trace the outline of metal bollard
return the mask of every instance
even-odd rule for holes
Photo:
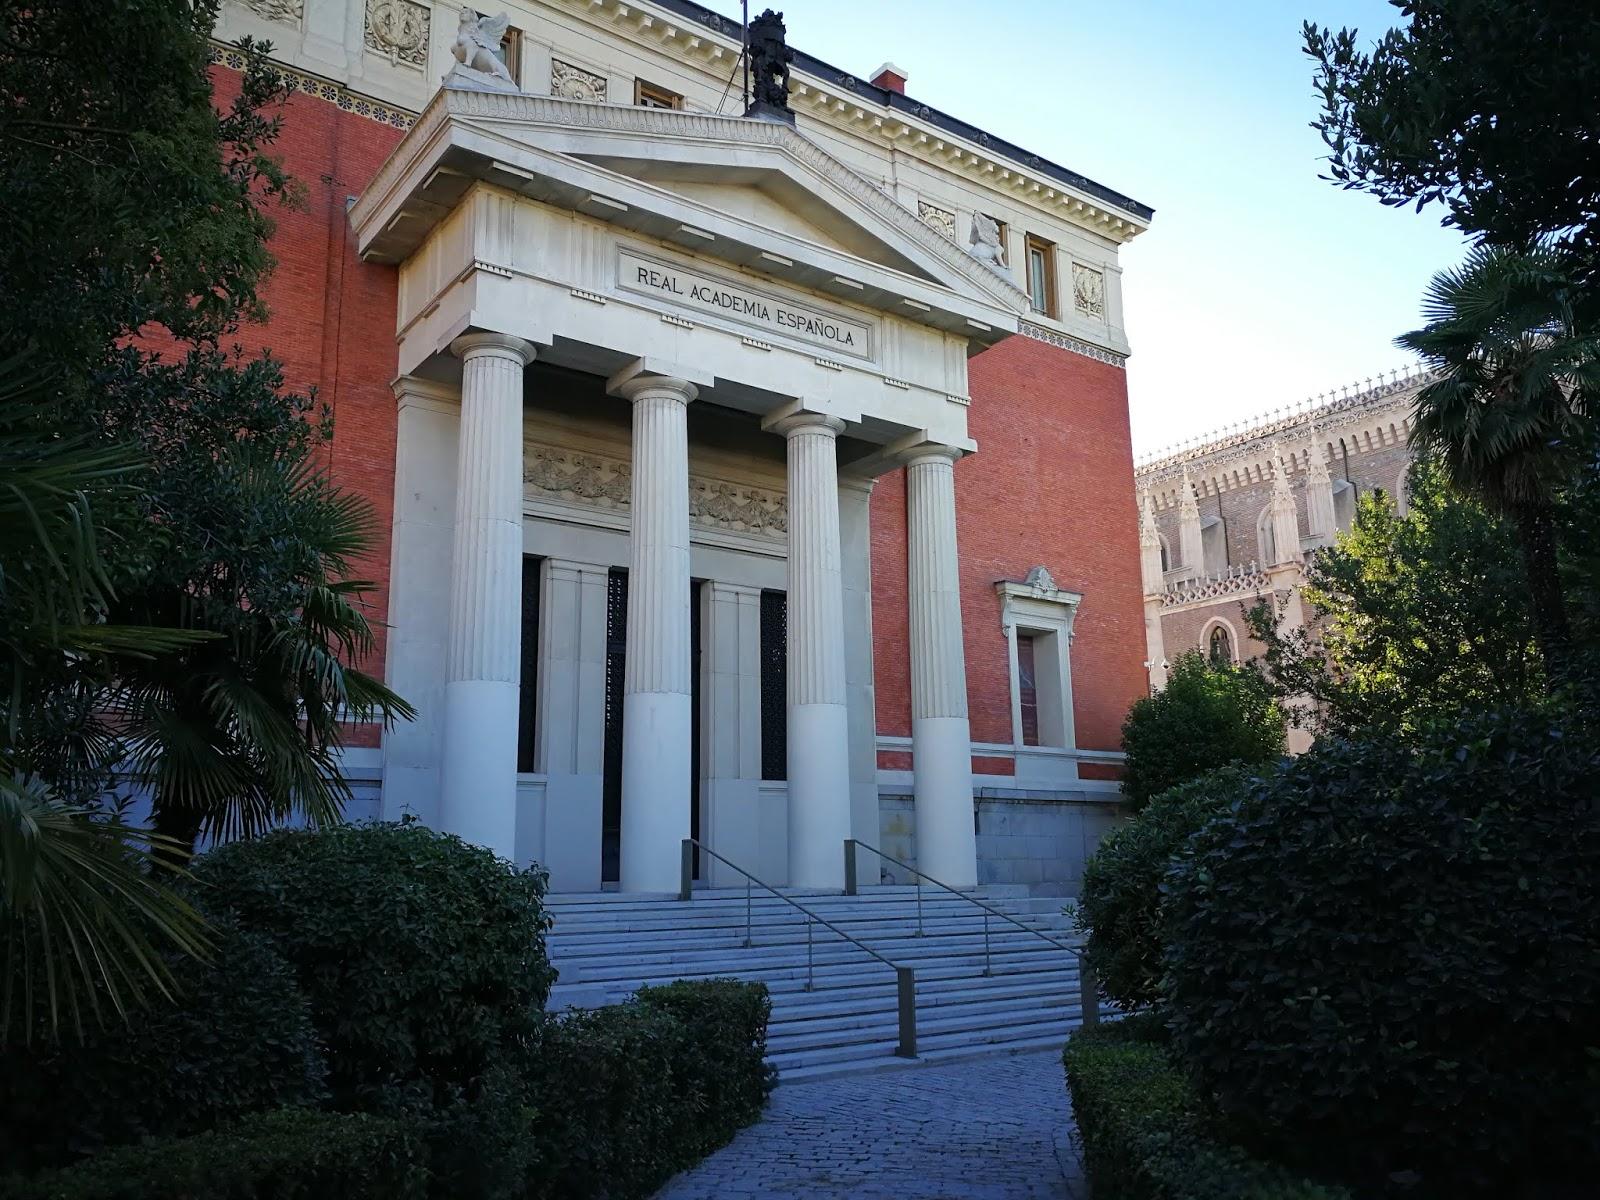
[[[686,901],[691,900],[693,880],[694,846],[692,839],[684,839],[681,844],[680,883],[679,901]]]
[[[899,1043],[895,1054],[900,1057],[913,1059],[917,1057],[916,1005],[915,979],[913,967],[896,967],[899,1026]]]
[[[1079,959],[1081,1024],[1085,1026],[1097,1025],[1100,1021],[1098,987],[1097,979],[1093,969],[1080,954]]]

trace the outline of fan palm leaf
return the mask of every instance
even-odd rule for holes
[[[1427,326],[1397,338],[1397,344],[1421,356],[1437,377],[1417,395],[1412,447],[1437,455],[1453,485],[1513,521],[1518,531],[1541,648],[1552,682],[1560,678],[1567,664],[1571,636],[1557,571],[1553,498],[1573,472],[1582,449],[1592,435],[1600,392],[1600,327],[1589,308],[1595,301],[1581,284],[1582,271],[1567,251],[1546,244],[1523,250],[1484,244],[1474,248],[1461,266],[1434,276],[1423,299]]]

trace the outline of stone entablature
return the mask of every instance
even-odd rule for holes
[[[951,242],[966,250],[981,215],[1004,223],[1002,264],[984,262],[984,269],[1020,284],[1025,276],[1022,236],[1029,232],[1053,243],[1058,286],[1057,315],[1034,314],[1034,328],[1062,335],[1064,347],[1091,346],[1094,357],[1120,365],[1126,353],[1117,247],[1149,225],[1150,209],[967,124],[798,54],[790,97],[803,133],[844,161],[914,216],[925,206],[952,217]],[[681,91],[684,109],[712,114],[737,110],[738,99],[727,100],[727,82],[739,55],[738,25],[689,3],[602,0],[512,0],[503,6],[518,33],[520,87],[531,94],[565,94],[620,107],[630,106],[638,79]],[[412,41],[403,49],[370,43],[369,29],[394,30],[393,15],[373,27],[365,10],[374,0],[306,0],[298,29],[262,15],[259,0],[236,0],[225,7],[217,36],[230,41],[246,34],[273,39],[277,58],[356,98],[346,108],[400,124],[389,112],[417,112],[451,61],[457,6],[394,0],[412,19],[403,24],[408,38],[422,25],[413,10],[431,10],[424,66]]]

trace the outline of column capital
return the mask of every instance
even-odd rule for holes
[[[834,438],[845,429],[845,422],[838,417],[809,410],[799,410],[780,415],[775,414],[762,421],[763,430],[781,435],[788,439],[803,433]]]
[[[930,437],[927,431],[914,431],[884,447],[884,456],[900,466],[911,466],[920,463],[939,461],[951,463],[977,450],[976,443],[967,438],[957,442],[942,442]]]
[[[471,358],[490,356],[516,359],[523,367],[535,361],[537,350],[533,344],[523,339],[507,334],[486,331],[467,333],[456,338],[449,344],[451,352],[465,361]]]
[[[698,395],[698,385],[678,376],[640,374],[619,382],[612,382],[607,389],[609,394],[634,402],[644,398],[662,397],[677,400],[686,405],[694,401]]]

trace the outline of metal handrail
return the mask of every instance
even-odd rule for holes
[[[844,843],[845,863],[845,894],[858,895],[856,848],[863,848],[911,873],[916,879],[916,897],[918,920],[918,936],[923,936],[921,887],[924,880],[985,911],[984,927],[985,977],[992,974],[989,938],[989,914],[997,916],[1022,930],[1074,955],[1078,959],[1081,1017],[1083,1025],[1094,1025],[1099,1023],[1099,1001],[1097,980],[1081,948],[1062,942],[1000,910],[938,879],[860,839],[846,839]]]
[[[736,871],[745,878],[746,904],[746,930],[744,947],[752,947],[752,917],[751,886],[758,886],[800,911],[806,917],[807,953],[807,992],[814,989],[814,969],[812,923],[820,924],[896,972],[897,985],[898,1035],[897,1057],[917,1058],[915,976],[913,968],[899,965],[737,864],[693,838],[684,838],[682,842],[679,901],[690,901],[693,896],[694,853],[697,849]]]

